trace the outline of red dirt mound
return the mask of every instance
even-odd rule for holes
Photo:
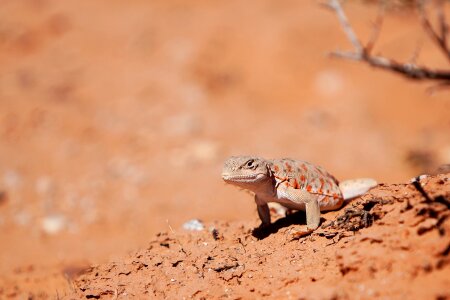
[[[288,232],[297,226],[304,216],[299,212],[277,220],[267,232],[254,231],[257,220],[245,222],[219,222],[206,224],[207,229],[199,232],[167,232],[157,234],[148,247],[122,260],[92,267],[74,282],[73,294],[66,298],[93,298],[98,299],[126,297],[187,298],[201,299],[222,298],[252,298],[259,297],[295,299],[338,299],[367,298],[444,299],[450,296],[450,188],[449,173],[435,176],[423,177],[412,183],[404,184],[381,184],[363,197],[352,202],[339,211],[325,214],[322,227],[308,237],[297,240],[290,240]]]

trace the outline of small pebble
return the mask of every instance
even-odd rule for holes
[[[196,219],[191,219],[193,220],[188,221],[182,225],[183,229],[190,231],[201,231],[205,228],[203,224],[200,220]]]

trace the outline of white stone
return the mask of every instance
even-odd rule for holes
[[[203,224],[200,220],[196,219],[193,219],[186,222],[182,225],[183,229],[191,231],[201,231],[205,228]]]

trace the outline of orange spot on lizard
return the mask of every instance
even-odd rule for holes
[[[291,172],[292,171],[292,167],[289,163],[285,162],[285,165],[287,172]]]

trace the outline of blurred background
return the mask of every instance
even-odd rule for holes
[[[403,182],[450,160],[450,93],[448,89],[430,95],[426,90],[433,84],[410,81],[392,73],[373,69],[361,63],[332,59],[326,54],[337,49],[351,49],[334,14],[322,8],[317,1],[162,1],[113,1],[1,0],[0,8],[0,288],[16,297],[24,290],[51,293],[70,283],[71,274],[91,263],[105,261],[146,245],[155,233],[167,230],[169,225],[176,230],[189,219],[198,218],[204,221],[257,219],[254,203],[249,195],[223,183],[220,174],[223,160],[230,155],[253,154],[269,158],[288,157],[306,160],[323,166],[339,179],[369,176],[386,183]],[[374,52],[402,61],[408,61],[420,43],[421,51],[417,63],[438,68],[449,68],[448,63],[422,29],[413,10],[401,5],[389,8]],[[357,33],[364,42],[368,40],[378,8],[371,2],[348,1],[344,7]]]

